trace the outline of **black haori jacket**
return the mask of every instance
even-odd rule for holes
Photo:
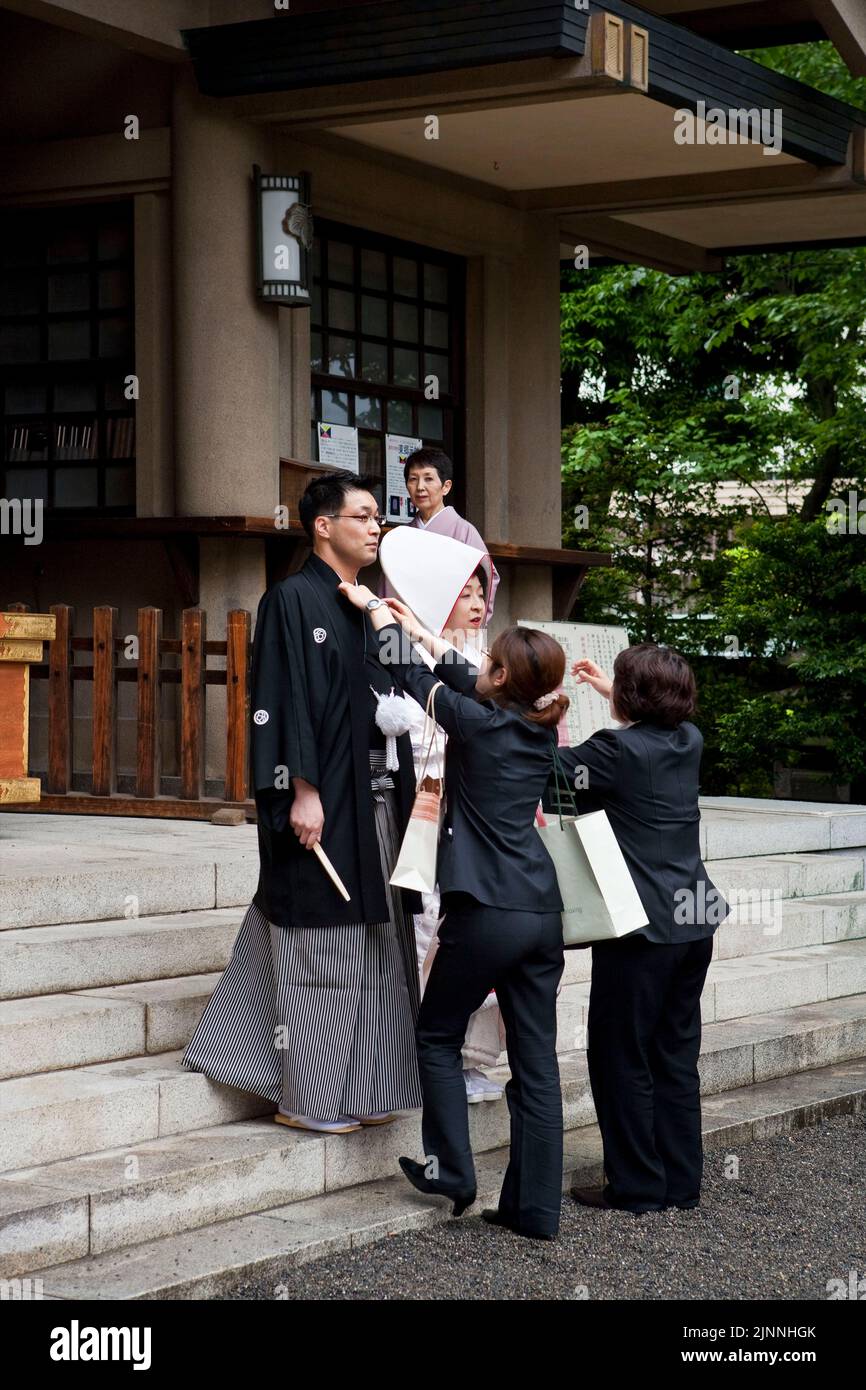
[[[373,723],[377,702],[370,687],[386,693],[395,685],[377,659],[378,644],[367,615],[351,605],[336,592],[341,577],[313,553],[300,571],[268,589],[259,603],[252,659],[252,758],[261,873],[253,901],[267,919],[280,927],[387,921],[389,914],[379,852],[370,779],[369,749],[385,742]],[[314,852],[303,847],[288,822],[294,794],[291,777],[301,777],[318,788],[325,816],[321,844],[349,892],[351,902],[343,900]],[[401,834],[413,804],[415,785],[411,740],[406,733],[397,739],[400,767],[394,774]],[[406,911],[421,912],[419,894],[402,891]]]

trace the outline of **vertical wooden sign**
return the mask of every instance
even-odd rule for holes
[[[40,779],[28,777],[29,695],[29,665],[43,659],[43,641],[55,638],[56,620],[53,615],[0,612],[0,804],[17,804],[38,802],[40,798]]]

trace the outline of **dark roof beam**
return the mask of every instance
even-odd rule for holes
[[[438,115],[507,105],[538,104],[616,93],[635,89],[626,75],[620,76],[610,68],[610,56],[598,41],[579,56],[543,57],[419,75],[410,81],[397,84],[389,79],[223,98],[228,108],[250,119],[277,122],[288,127],[359,125],[431,111]],[[591,29],[599,30],[600,12],[591,17]]]
[[[574,246],[586,246],[590,254],[643,265],[674,275],[687,274],[699,271],[720,271],[723,267],[723,258],[691,243],[637,226],[632,226],[604,216],[581,216],[569,219],[568,224],[560,228],[560,241],[568,241]]]
[[[210,10],[209,0],[147,0],[143,3],[108,5],[102,0],[64,0],[63,4],[50,0],[2,0],[2,8],[42,22],[157,59],[180,63],[187,57],[181,31],[186,26],[195,24],[204,25],[209,22]]]
[[[861,0],[813,0],[814,11],[825,32],[853,74],[857,76],[866,76],[866,7]]]
[[[819,167],[806,163],[769,168],[762,167],[676,176],[661,176],[638,180],[514,192],[509,195],[510,201],[522,210],[542,212],[612,214],[733,205],[754,200],[795,198],[807,193],[811,196],[831,196],[866,187],[866,129],[857,126],[850,135],[847,161],[840,166]]]

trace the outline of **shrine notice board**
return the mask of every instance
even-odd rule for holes
[[[573,746],[583,742],[601,728],[619,727],[611,717],[607,699],[600,695],[588,685],[578,683],[571,675],[571,667],[576,660],[587,658],[595,662],[608,676],[612,676],[614,661],[618,653],[629,646],[628,634],[624,628],[612,626],[565,622],[542,621],[522,618],[517,620],[520,625],[538,629],[552,636],[565,649],[566,665],[563,689],[571,701],[566,717],[569,745]]]

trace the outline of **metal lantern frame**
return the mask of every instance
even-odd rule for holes
[[[298,280],[274,278],[265,274],[263,246],[263,193],[276,190],[294,196],[296,201],[306,208],[310,208],[310,175],[305,172],[293,175],[263,174],[259,165],[253,165],[256,230],[256,294],[265,302],[286,306],[308,307],[310,303],[312,264],[311,254],[298,237],[293,237],[297,246],[299,258]]]

